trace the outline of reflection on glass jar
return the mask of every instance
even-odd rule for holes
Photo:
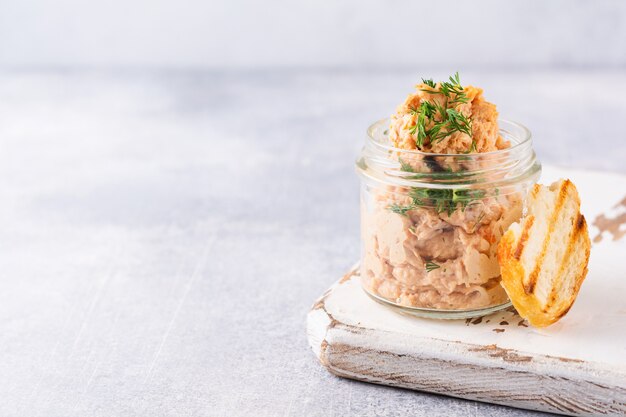
[[[367,293],[379,301],[399,308],[404,312],[424,317],[455,318],[479,316],[509,306],[508,298],[500,284],[500,273],[496,252],[498,241],[510,224],[520,220],[524,196],[540,176],[541,168],[533,151],[530,132],[520,124],[499,120],[500,134],[512,144],[509,148],[487,153],[459,154],[435,154],[395,148],[389,145],[385,132],[389,120],[381,120],[370,127],[362,155],[357,161],[357,170],[361,178],[361,221],[362,243],[361,274],[363,286]]]

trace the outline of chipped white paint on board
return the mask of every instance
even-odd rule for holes
[[[626,176],[582,171],[567,171],[546,167],[541,182],[548,183],[559,177],[570,177],[579,188],[593,243],[588,275],[577,301],[563,320],[546,329],[532,329],[512,308],[482,318],[465,320],[429,320],[403,316],[373,301],[361,289],[357,270],[352,270],[315,303],[308,317],[307,329],[310,345],[324,366],[337,375],[360,380],[529,409],[540,410],[569,415],[625,415],[626,410],[626,264],[623,258],[626,253],[626,239],[619,239],[626,224],[619,224],[625,210],[621,200],[626,193]]]

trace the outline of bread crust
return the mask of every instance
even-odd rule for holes
[[[557,193],[552,211],[544,214],[539,210],[528,210],[532,213],[521,221],[521,233],[509,228],[500,241],[498,248],[498,258],[501,268],[502,284],[519,314],[528,320],[530,324],[536,327],[545,327],[561,319],[571,308],[586,276],[591,244],[585,219],[580,212],[580,202],[576,188],[570,180],[563,180],[550,186],[550,192]],[[568,238],[563,251],[548,251],[548,247],[558,219],[566,215],[563,209],[565,204],[575,205],[576,213],[572,221],[561,225],[561,233]],[[532,229],[538,215],[543,216],[542,220],[547,226],[546,235],[537,254],[530,259],[523,260],[522,254],[527,245],[530,234],[542,232]],[[537,278],[548,262],[558,266],[555,273],[549,275],[550,285],[546,296],[540,297],[534,292]],[[542,186],[536,185],[531,194],[529,205],[536,203],[535,197]]]

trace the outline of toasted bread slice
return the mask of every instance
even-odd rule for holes
[[[518,223],[512,224],[502,238],[498,247],[498,257],[501,269],[502,284],[519,314],[536,327],[545,327],[557,321],[567,313],[573,304],[586,274],[590,251],[590,241],[585,218],[580,212],[580,199],[576,188],[570,180],[561,180],[549,186],[535,185],[528,198],[526,216]]]

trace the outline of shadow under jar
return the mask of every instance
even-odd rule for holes
[[[541,167],[535,156],[529,130],[517,123],[499,119],[500,135],[512,145],[505,149],[484,153],[460,154],[437,154],[394,148],[385,134],[390,120],[384,119],[371,126],[361,155],[356,164],[361,180],[361,230],[362,240],[361,277],[363,288],[375,300],[415,316],[435,318],[467,318],[481,316],[509,306],[510,302],[500,283],[500,270],[496,254],[498,242],[510,224],[521,219],[524,196],[540,176]]]

